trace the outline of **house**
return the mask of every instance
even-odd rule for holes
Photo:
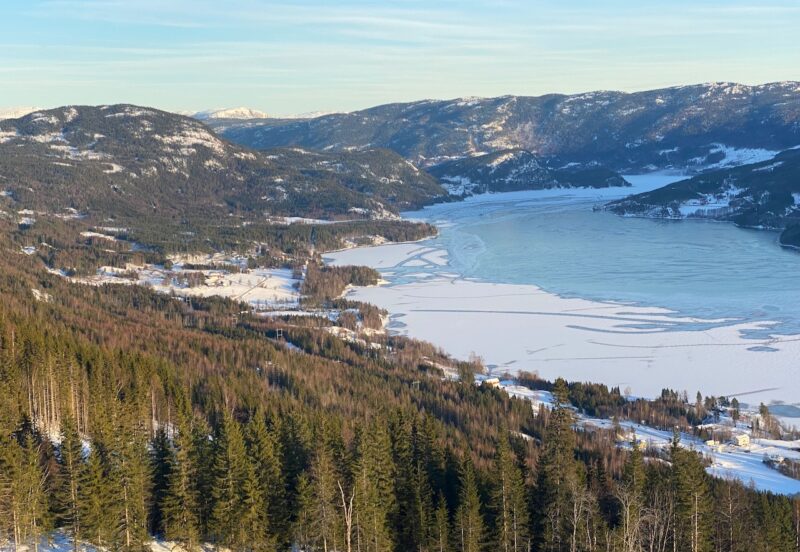
[[[734,444],[740,447],[746,447],[750,446],[750,436],[747,434],[738,434],[733,436],[733,444]]]
[[[500,382],[499,378],[493,377],[492,378],[488,378],[486,379],[482,382],[485,386],[493,388],[499,388],[500,386]]]

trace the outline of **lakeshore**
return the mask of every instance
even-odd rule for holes
[[[786,331],[781,316],[770,319],[771,312],[752,317],[720,315],[712,309],[696,308],[703,316],[643,301],[617,301],[594,298],[594,289],[582,296],[578,293],[561,294],[531,283],[512,283],[503,278],[472,277],[474,264],[490,254],[479,248],[487,245],[476,240],[457,242],[451,236],[464,234],[465,219],[449,216],[463,207],[456,204],[428,215],[427,221],[437,223],[443,236],[420,242],[351,249],[324,255],[328,263],[365,265],[378,269],[387,285],[349,290],[348,298],[372,303],[389,311],[388,331],[432,342],[457,358],[481,357],[490,372],[497,375],[529,371],[548,379],[562,376],[570,380],[602,382],[635,396],[654,397],[664,388],[738,397],[743,403],[792,404],[800,400],[800,334]],[[539,199],[567,194],[563,189],[495,195],[468,199],[488,219],[501,218],[508,209],[524,210],[526,202],[534,206]],[[726,232],[745,232],[730,226],[690,221],[683,230],[706,227]],[[581,208],[589,210],[598,191],[580,189],[574,193],[585,200]],[[505,270],[518,270],[513,258]],[[654,180],[637,186],[662,185]],[[503,270],[495,265],[490,276]],[[609,193],[630,193],[630,188]],[[554,204],[554,209],[564,209],[564,204]],[[582,268],[591,276],[592,266]],[[519,242],[508,247],[524,248]]]

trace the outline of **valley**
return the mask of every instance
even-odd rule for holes
[[[153,550],[198,538],[243,550],[250,539],[284,549],[299,542],[319,543],[307,529],[319,513],[304,504],[325,504],[320,468],[335,462],[340,495],[371,493],[368,472],[388,481],[411,464],[407,455],[431,455],[436,477],[418,468],[406,474],[438,489],[442,539],[449,533],[450,505],[464,503],[449,481],[466,482],[474,461],[485,488],[494,489],[495,460],[511,445],[527,469],[544,461],[557,430],[576,442],[563,448],[604,461],[615,478],[638,461],[654,481],[677,466],[690,466],[710,492],[747,492],[783,507],[798,491],[796,358],[800,357],[798,254],[775,244],[794,246],[797,212],[794,82],[760,86],[708,85],[628,95],[602,92],[562,97],[476,99],[377,107],[364,112],[277,121],[247,108],[196,113],[194,118],[134,105],[67,106],[0,121],[0,226],[6,258],[0,265],[0,289],[9,300],[0,309],[0,357],[20,371],[0,371],[11,405],[0,421],[14,428],[7,450],[44,456],[86,434],[86,467],[99,462],[118,490],[129,474],[114,459],[143,470],[132,481],[146,511],[132,527],[139,543]],[[229,470],[239,470],[236,501],[257,484],[262,512],[250,509],[250,534],[216,533],[223,498],[212,496],[213,512],[195,507],[189,536],[170,517],[173,465],[197,469],[198,485],[216,489]],[[101,521],[86,538],[96,545],[123,541]],[[423,537],[403,535],[408,519],[385,521],[400,544]],[[753,119],[768,113],[770,138],[753,131]],[[384,493],[410,509],[411,499],[388,483]],[[746,96],[751,101],[733,120],[717,121]],[[569,474],[597,464],[576,460],[558,468]],[[96,519],[120,519],[120,511],[108,506]],[[443,443],[424,453],[415,438]],[[699,109],[706,131],[692,136]],[[253,459],[241,463],[226,443]],[[46,533],[46,538],[65,543],[64,533]],[[594,124],[611,133],[600,141]],[[590,471],[593,487],[605,479]],[[344,538],[338,524],[329,538]]]

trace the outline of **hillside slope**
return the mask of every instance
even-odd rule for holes
[[[606,208],[620,215],[678,219],[683,218],[702,218],[731,221],[742,226],[784,230],[800,223],[800,150],[796,149],[783,152],[771,160],[739,167],[708,172],[653,191],[631,196],[608,204]],[[798,232],[794,229],[785,232],[781,242],[787,245],[798,245],[792,237]]]
[[[494,192],[502,192],[560,187],[597,187],[624,186],[629,184],[619,174],[601,167],[567,167],[556,169],[548,167],[545,161],[529,151],[518,149],[511,149],[447,162],[431,167],[428,171],[438,178],[452,196],[466,196],[479,193]]]
[[[376,150],[322,154],[294,148],[257,153],[219,138],[207,127],[194,119],[152,109],[126,105],[94,107],[77,106],[34,112],[24,117],[0,122],[0,191],[15,213],[40,212],[93,219],[138,220],[152,217],[160,219],[219,219],[233,215],[256,221],[275,214],[324,218],[385,218],[400,209],[419,206],[445,193],[433,178],[390,151]]]
[[[351,113],[329,115],[306,120],[244,121],[225,125],[224,135],[235,142],[260,149],[286,145],[334,149],[385,147],[394,150],[418,165],[431,166],[455,158],[519,148],[566,163],[598,163],[619,171],[676,167],[697,169],[737,165],[767,158],[777,152],[800,144],[800,82],[784,82],[753,86],[729,83],[714,83],[631,93],[602,91],[573,95],[552,94],[538,97],[512,96],[389,104]]]

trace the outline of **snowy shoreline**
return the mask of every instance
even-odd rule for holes
[[[388,285],[348,290],[348,297],[373,304],[390,311],[389,331],[433,342],[457,358],[466,359],[473,353],[481,356],[494,374],[530,371],[549,379],[560,376],[571,380],[601,382],[644,397],[656,397],[663,388],[739,397],[744,403],[796,402],[800,396],[800,335],[777,335],[769,331],[777,322],[687,317],[663,308],[563,296],[545,291],[537,285],[496,283],[465,278],[448,267],[447,252],[433,239],[407,244],[389,244],[328,253],[323,256],[328,263],[366,265],[381,271]],[[464,203],[488,203],[502,194],[469,197]],[[517,199],[529,199],[532,192],[510,192]],[[758,339],[745,335],[757,330],[764,335]],[[579,190],[589,198],[596,190]],[[564,193],[547,190],[542,193]]]

